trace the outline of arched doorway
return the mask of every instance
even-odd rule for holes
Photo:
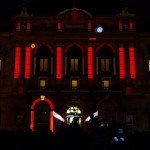
[[[39,130],[45,130],[47,129],[48,131],[48,127],[53,133],[53,110],[54,108],[52,102],[48,99],[44,97],[46,96],[40,96],[42,97],[37,99],[32,103],[31,108],[31,115],[30,128],[32,131]]]

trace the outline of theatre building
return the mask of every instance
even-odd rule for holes
[[[11,18],[13,22],[14,27],[11,32],[0,33],[0,130],[14,130],[21,129],[26,131],[30,129],[33,131],[43,129],[57,131],[64,126],[72,122],[73,117],[77,117],[81,127],[86,131],[87,118],[90,114],[94,113],[100,117],[102,126],[107,126],[113,115],[115,115],[118,121],[127,126],[128,133],[135,130],[144,131],[150,130],[150,39],[150,34],[136,31],[136,23],[137,17],[133,14],[128,12],[127,8],[123,8],[121,12],[115,15],[108,16],[99,14],[93,15],[89,12],[85,10],[76,8],[64,10],[55,15],[49,15],[41,16],[28,13],[27,9],[23,8],[21,12]]]

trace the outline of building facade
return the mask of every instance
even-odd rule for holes
[[[21,129],[26,130],[31,129],[32,131],[41,129],[45,129],[53,131],[57,131],[63,126],[72,122],[73,117],[77,117],[80,125],[86,130],[86,118],[91,114],[97,112],[103,126],[107,126],[113,115],[118,121],[127,126],[128,133],[137,130],[144,130],[146,131],[150,129],[150,106],[149,97],[150,81],[149,77],[150,69],[150,55],[149,53],[150,33],[138,33],[136,30],[136,17],[125,8],[123,8],[121,13],[114,16],[104,16],[102,15],[94,16],[85,10],[76,8],[65,10],[54,16],[36,16],[29,14],[24,7],[21,13],[12,18],[14,25],[14,31],[0,34],[0,110],[0,129],[13,130]]]

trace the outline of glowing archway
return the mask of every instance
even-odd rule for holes
[[[34,52],[35,54],[39,47],[40,48],[41,46],[45,46],[48,47],[52,54],[53,52],[53,48],[48,44],[42,45],[44,44],[39,44],[35,47]]]
[[[50,129],[53,133],[53,110],[54,108],[52,102],[48,99],[44,97],[46,96],[40,96],[42,97],[37,99],[32,103],[31,108],[31,113],[30,128],[33,132],[34,130],[34,108],[36,104],[40,101],[44,101],[48,103],[50,107]]]

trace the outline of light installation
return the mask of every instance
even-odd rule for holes
[[[32,43],[31,46],[32,50],[33,49],[36,47],[34,43]]]
[[[59,120],[63,122],[65,122],[65,119],[60,115],[54,111],[53,112],[53,116]]]
[[[86,122],[90,120],[91,119],[89,115],[85,120]],[[97,116],[98,116],[98,112],[97,110],[94,114],[93,112],[94,117]]]
[[[31,113],[30,128],[33,132],[34,130],[34,108],[37,102],[38,103],[40,101],[44,101],[48,103],[50,107],[50,111],[51,109],[50,114],[50,129],[53,133],[53,110],[54,108],[52,103],[49,99],[45,98],[46,97],[42,95],[41,98],[36,99],[32,104],[31,107]]]
[[[25,78],[30,78],[30,66],[31,52],[31,48],[30,47],[26,47],[25,50]]]
[[[89,40],[96,40],[96,38],[89,38]]]
[[[57,56],[56,67],[56,77],[57,79],[61,79],[61,47],[57,47],[57,53],[56,51],[57,55],[56,58]]]
[[[91,30],[91,20],[88,20],[88,30]]]
[[[122,31],[122,25],[123,27],[122,21],[123,20],[119,20],[119,31]]]
[[[88,79],[93,79],[93,62],[92,51],[92,47],[88,47]]]
[[[20,31],[21,27],[21,22],[19,21],[17,21],[17,30]]]
[[[61,20],[58,20],[58,30],[61,30]]]
[[[31,21],[29,19],[27,22],[27,30],[30,31],[31,29]]]
[[[130,77],[131,79],[135,79],[136,78],[135,73],[135,62],[134,51],[134,47],[130,47],[129,50],[129,57],[130,71]]]
[[[131,19],[129,22],[129,29],[132,30],[133,30],[133,21]]]
[[[125,70],[124,57],[124,49],[125,48],[121,47],[119,49],[119,59],[120,73],[120,79],[124,79],[125,77]]]
[[[15,50],[15,63],[14,74],[14,78],[18,78],[19,77],[20,69],[20,56],[21,48],[20,47],[16,47]]]

